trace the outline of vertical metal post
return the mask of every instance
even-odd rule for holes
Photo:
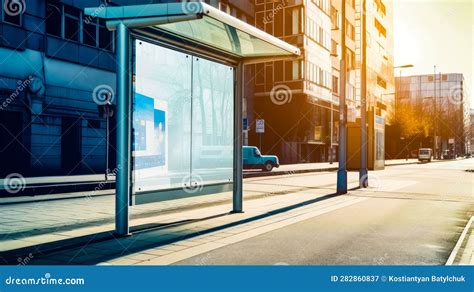
[[[130,192],[131,188],[130,183],[130,178],[131,168],[130,164],[131,156],[131,133],[130,120],[131,98],[131,75],[130,33],[127,27],[121,22],[117,27],[117,70],[116,74],[117,78],[117,165],[116,188],[116,223],[116,234],[122,236],[127,236],[129,233],[129,212]]]
[[[436,64],[434,67],[433,81],[434,83],[434,116],[433,131],[434,135],[433,140],[433,150],[435,154],[435,158],[439,160],[441,155],[438,155],[438,151],[437,134],[437,101],[436,82]]]
[[[233,175],[233,213],[239,213],[243,212],[243,160],[242,149],[243,145],[242,108],[242,102],[244,94],[244,63],[239,63],[236,73],[236,88],[234,98],[234,138]]]
[[[337,176],[337,194],[347,194],[347,181],[346,158],[346,151],[347,153],[346,144],[346,123],[347,119],[346,104],[346,57],[347,53],[346,44],[346,0],[342,0],[341,19],[342,17],[341,38],[341,47],[342,55],[341,53],[340,78],[340,90],[339,111],[340,115],[339,120],[339,162]]]
[[[361,19],[362,23],[361,28],[361,49],[362,47],[361,55],[362,59],[361,60],[361,112],[360,127],[361,131],[360,160],[359,185],[362,189],[368,187],[369,183],[368,171],[367,166],[367,127],[367,44],[366,37],[367,33],[366,20],[367,19],[366,12],[366,0],[363,0],[361,10]]]
[[[331,95],[331,99],[330,120],[330,156],[329,158],[330,164],[333,164],[333,147],[334,143],[333,140],[333,136],[334,128],[333,130],[334,124],[334,118],[333,103],[333,99]]]

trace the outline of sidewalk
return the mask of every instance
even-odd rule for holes
[[[61,246],[72,243],[77,244],[74,239],[86,236],[87,241],[92,233],[100,238],[110,235],[114,229],[114,220],[115,208],[113,196],[102,196],[62,200],[5,205],[0,205],[0,257],[7,257],[1,253],[20,255],[25,252],[25,248],[30,248],[42,244],[51,244]],[[131,206],[131,227],[140,228],[146,225],[151,226],[157,226],[189,220],[201,219],[206,216],[227,213],[231,210],[232,196],[230,192],[222,193],[135,206]],[[311,196],[331,194],[335,188],[335,172],[329,173],[290,175],[275,177],[245,179],[244,187],[244,202],[246,213],[252,202],[262,199],[266,202],[272,202],[272,198],[286,198],[290,200],[299,199],[309,198],[299,196],[307,193]],[[349,177],[350,187],[358,186],[358,174],[350,172]],[[24,248],[16,253],[10,251]]]
[[[63,186],[66,184],[74,183],[77,185],[85,185],[89,184],[94,186],[99,184],[105,182],[105,174],[97,174],[95,175],[82,175],[60,176],[34,177],[21,177],[22,183],[25,189],[42,188],[49,186],[53,186],[58,187]],[[259,170],[244,170],[243,174],[245,178],[277,175],[301,173],[312,172],[337,170],[338,165],[337,161],[332,164],[328,162],[324,162],[322,163],[306,163],[282,165],[278,168],[276,168],[271,172],[266,172]],[[407,160],[403,159],[386,161],[386,166],[400,165],[405,164],[413,164],[418,163],[418,159],[411,159]],[[0,179],[0,190],[5,190],[6,180],[4,179]],[[108,182],[112,185],[115,181],[115,175],[111,174],[108,178]]]
[[[0,199],[0,203],[6,201],[10,202],[8,205],[0,205],[0,253],[18,249],[23,249],[43,244],[57,243],[57,245],[76,244],[78,238],[87,237],[94,233],[98,237],[109,237],[114,229],[115,215],[114,195],[110,195],[110,191],[104,191],[103,196],[90,196],[90,193],[74,194],[77,198],[67,199],[55,199],[47,201],[16,203],[11,204],[9,199]],[[335,189],[335,172],[321,172],[296,175],[292,172],[273,177],[246,178],[244,185],[244,205],[254,200],[292,194],[306,191],[332,193]],[[230,192],[193,197],[144,205],[132,206],[130,210],[132,227],[136,228],[143,225],[172,223],[184,220],[181,212],[216,206],[224,206],[225,211],[231,211],[232,196]],[[358,173],[349,171],[349,182],[354,186],[358,186]],[[324,169],[325,164],[298,165],[299,170],[311,169],[316,166]],[[413,163],[413,161],[392,161],[390,165]],[[169,215],[164,221],[162,217],[155,218],[162,215]],[[311,175],[310,181],[306,178]]]
[[[44,257],[40,256],[34,258],[29,264],[38,265],[51,265],[64,264],[87,265],[93,264],[112,265],[169,265],[192,256],[225,246],[286,226],[364,201],[369,198],[346,196],[337,196],[331,193],[326,189],[308,189],[289,193],[288,195],[271,195],[248,201],[245,205],[245,213],[235,214],[229,214],[229,205],[220,205],[180,212],[180,219],[189,221],[164,228],[157,228],[135,233],[132,237],[122,238],[116,238],[105,241],[91,243],[80,247],[54,252]],[[158,215],[152,218],[154,222],[165,222],[173,219],[175,215]],[[205,259],[201,265],[206,264]]]

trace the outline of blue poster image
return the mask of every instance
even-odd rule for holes
[[[137,93],[135,93],[134,105],[133,122],[134,133],[133,137],[134,165],[136,170],[141,170],[155,168],[159,167],[166,171],[167,133],[167,123],[166,102]]]

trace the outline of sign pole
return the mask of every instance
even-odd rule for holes
[[[369,184],[368,170],[367,165],[367,58],[366,23],[367,18],[366,11],[366,0],[363,0],[361,9],[362,15],[361,38],[362,51],[361,78],[361,113],[360,126],[361,132],[360,159],[359,182],[359,186],[362,188],[367,188]]]

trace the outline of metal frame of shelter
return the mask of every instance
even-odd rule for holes
[[[126,236],[130,233],[129,218],[129,209],[132,199],[131,159],[132,151],[131,122],[132,96],[132,39],[139,37],[155,41],[174,49],[193,53],[228,64],[236,68],[235,80],[233,130],[234,134],[233,157],[233,212],[243,212],[242,137],[242,103],[244,91],[244,65],[287,59],[294,59],[300,55],[299,49],[246,23],[202,2],[183,2],[179,3],[153,4],[111,7],[86,8],[84,13],[90,17],[98,17],[104,19],[109,30],[116,30],[117,42],[116,49],[117,73],[117,163],[115,212],[116,235]],[[214,29],[214,38],[208,34]]]

